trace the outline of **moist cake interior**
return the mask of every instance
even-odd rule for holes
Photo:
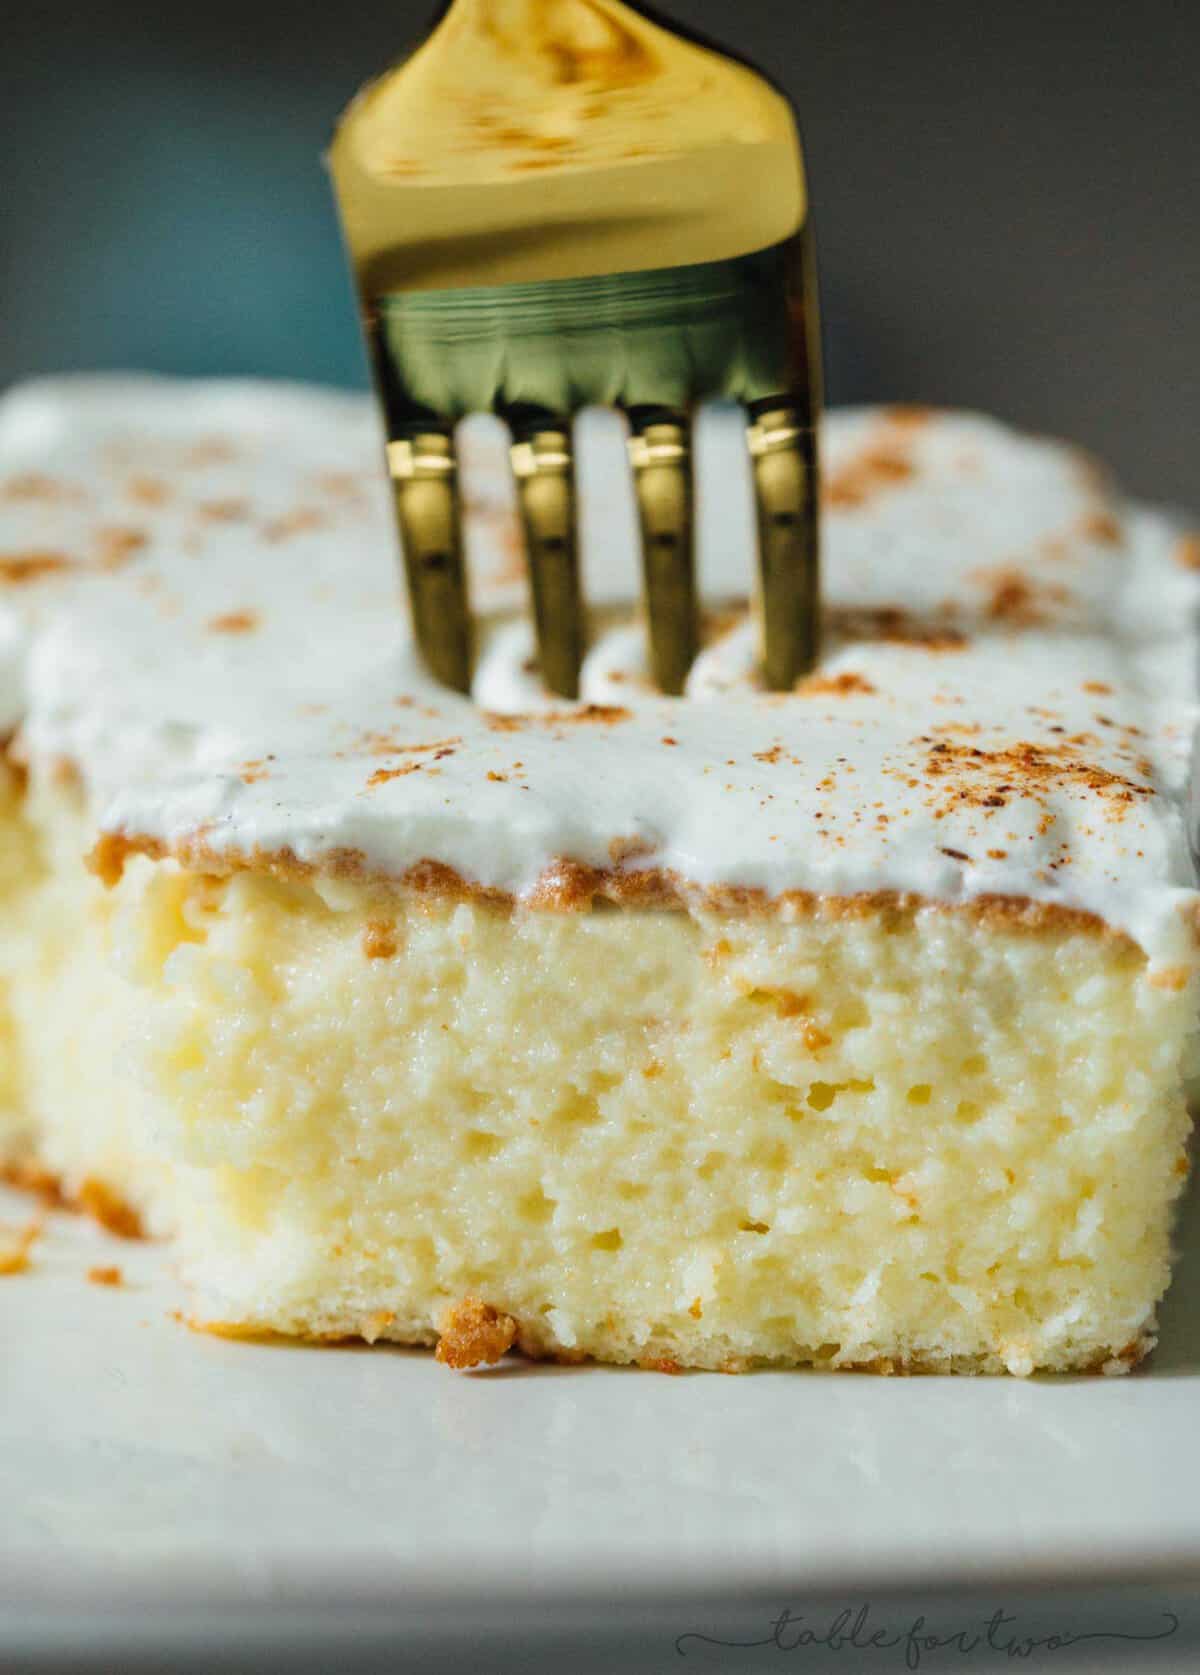
[[[407,642],[371,413],[359,400],[287,387],[97,379],[30,386],[0,407],[0,643],[11,739],[0,828],[0,935],[6,1044],[0,1141],[13,1168],[34,1160],[95,1209],[176,1239],[194,1322],[223,1330],[437,1342],[458,1362],[515,1344],[535,1354],[733,1369],[763,1364],[967,1371],[1128,1367],[1147,1351],[1170,1270],[1171,1213],[1186,1175],[1196,1002],[1196,891],[1187,843],[1199,551],[1174,521],[1123,501],[1079,454],[968,415],[885,409],[832,415],[826,435],[829,650],[819,672],[783,698],[756,689],[749,591],[749,494],[731,420],[706,420],[701,526],[706,645],[682,701],[649,690],[634,607],[633,517],[613,420],[589,418],[583,480],[587,590],[596,607],[581,704],[546,701],[537,682],[511,500],[495,431],[465,438],[471,557],[482,635],[474,701],[431,686]]]

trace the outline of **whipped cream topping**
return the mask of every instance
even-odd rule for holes
[[[1197,707],[1197,548],[1175,519],[1118,500],[1083,455],[970,415],[889,409],[830,414],[825,431],[827,649],[820,671],[790,695],[765,694],[754,681],[750,486],[736,417],[713,411],[701,423],[700,576],[706,608],[705,645],[682,700],[651,690],[636,613],[635,516],[617,419],[587,414],[579,431],[585,581],[594,632],[579,705],[548,700],[539,687],[502,433],[483,420],[462,437],[469,559],[481,635],[474,701],[443,690],[426,677],[409,640],[375,416],[366,399],[279,385],[89,378],[28,385],[0,403],[0,701],[35,772],[68,759],[81,773],[102,831],[238,859],[280,852],[317,868],[350,850],[368,871],[393,878],[430,859],[483,886],[525,896],[564,858],[598,869],[664,869],[689,884],[837,894],[895,890],[954,904],[999,895],[1091,912],[1132,937],[1159,963],[1192,963],[1198,897],[1187,828]]]

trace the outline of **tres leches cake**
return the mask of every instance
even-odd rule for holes
[[[434,1344],[455,1365],[504,1352],[721,1369],[767,1364],[970,1372],[1127,1368],[1147,1352],[1169,1273],[1171,1215],[1187,1173],[1200,911],[1188,840],[1200,551],[1172,520],[1118,499],[1082,455],[972,416],[892,409],[833,414],[826,425],[827,643],[822,667],[787,696],[759,691],[748,610],[751,515],[741,435],[716,413],[702,427],[701,575],[706,641],[682,700],[651,690],[635,608],[634,512],[615,419],[588,416],[581,448],[586,590],[596,605],[580,703],[546,700],[537,678],[503,443],[484,423],[466,439],[470,563],[481,629],[473,700],[433,684],[407,639],[375,415],[365,400],[286,387],[88,378],[28,386],[0,407],[0,648],[9,749],[0,832],[5,1152],[14,1171],[35,1164],[103,1215],[176,1237],[194,1322],[217,1329]]]

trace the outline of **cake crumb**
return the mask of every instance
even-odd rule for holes
[[[457,1370],[467,1370],[483,1364],[496,1364],[509,1352],[517,1338],[518,1326],[513,1318],[477,1298],[467,1297],[447,1310],[442,1319],[435,1355],[438,1362]]]
[[[41,1234],[43,1225],[42,1220],[36,1216],[19,1229],[0,1228],[0,1277],[15,1275],[26,1271],[29,1265],[29,1252]]]
[[[120,1288],[124,1282],[123,1270],[118,1266],[108,1266],[102,1265],[89,1268],[87,1272],[87,1280],[94,1285],[111,1288]]]
[[[78,1195],[80,1208],[109,1232],[120,1238],[137,1240],[145,1237],[140,1218],[135,1210],[105,1183],[92,1176],[83,1182]]]

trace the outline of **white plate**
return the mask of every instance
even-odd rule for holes
[[[421,1352],[235,1343],[193,1333],[180,1323],[169,1249],[117,1242],[78,1217],[52,1215],[26,1274],[0,1279],[0,1668],[12,1612],[39,1602],[69,1624],[73,1604],[100,1596],[230,1614],[265,1601],[394,1606],[453,1595],[463,1611],[485,1599],[548,1612],[570,1598],[793,1598],[801,1593],[1144,1580],[1181,1589],[1200,1580],[1200,1205],[1182,1227],[1183,1267],[1162,1314],[1161,1346],[1147,1368],[1125,1378],[895,1379],[807,1373],[674,1377],[616,1369],[515,1365],[455,1376]],[[88,1284],[89,1266],[117,1262],[125,1274],[121,1290]],[[0,1222],[29,1215],[30,1201],[0,1192]]]

